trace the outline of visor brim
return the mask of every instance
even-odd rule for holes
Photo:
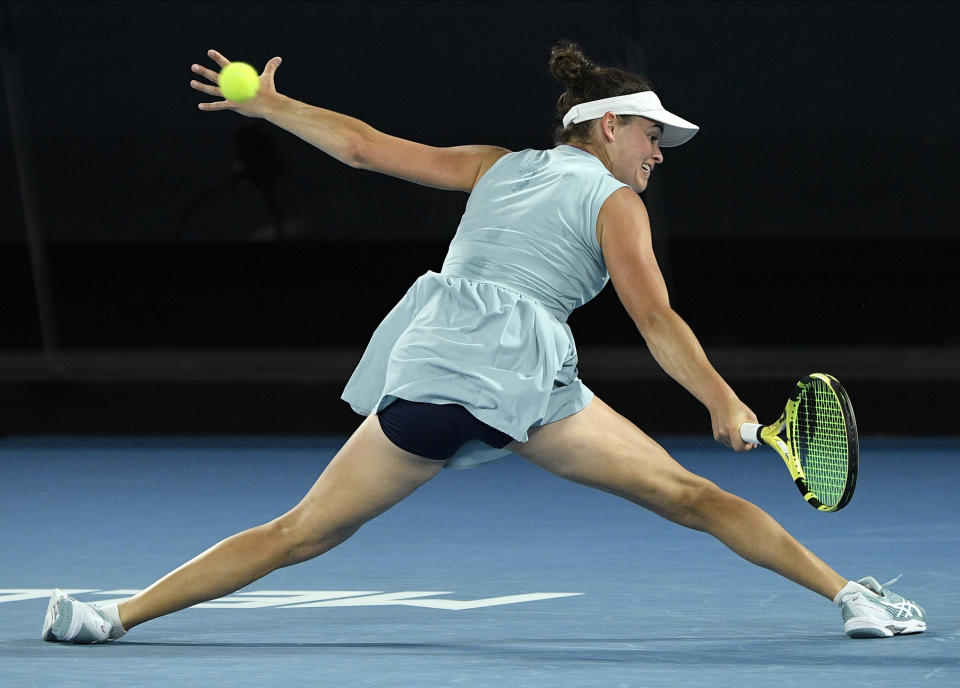
[[[663,133],[659,142],[659,147],[675,147],[687,142],[700,130],[698,126],[665,110],[645,111],[641,116],[661,124],[663,128]]]

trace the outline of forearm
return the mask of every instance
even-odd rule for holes
[[[736,396],[734,392],[713,367],[692,330],[671,308],[650,317],[638,327],[656,361],[665,371],[711,411]]]
[[[336,159],[353,167],[357,167],[361,164],[363,147],[367,135],[372,129],[365,123],[355,118],[332,111],[310,105],[276,93],[265,106],[262,116],[268,121],[293,134]]]

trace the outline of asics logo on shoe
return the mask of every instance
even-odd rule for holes
[[[912,616],[920,616],[920,611],[919,607],[906,600],[894,606],[893,606],[896,611],[893,618],[906,618]]]
[[[914,616],[921,616],[922,612],[918,606],[908,600],[902,600],[896,603],[890,602],[879,596],[873,599],[873,602],[887,611],[894,619],[907,618]],[[851,602],[857,601],[854,597]]]

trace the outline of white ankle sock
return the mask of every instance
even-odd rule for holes
[[[116,639],[124,635],[126,631],[123,627],[120,619],[117,604],[111,604],[96,608],[112,622],[112,629],[109,635],[110,640]]]
[[[833,601],[838,606],[841,606],[843,597],[849,594],[861,591],[861,586],[853,581],[848,581],[846,585],[838,592]]]

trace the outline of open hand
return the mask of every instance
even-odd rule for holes
[[[194,63],[191,68],[193,72],[205,78],[210,84],[195,80],[190,81],[190,85],[193,89],[212,96],[225,99],[219,101],[198,103],[198,109],[207,111],[232,110],[249,117],[263,117],[269,104],[278,96],[275,86],[275,74],[282,60],[279,56],[268,61],[260,76],[260,88],[254,97],[241,103],[226,100],[218,86],[219,72]],[[231,62],[216,50],[209,50],[207,54],[221,69]]]

